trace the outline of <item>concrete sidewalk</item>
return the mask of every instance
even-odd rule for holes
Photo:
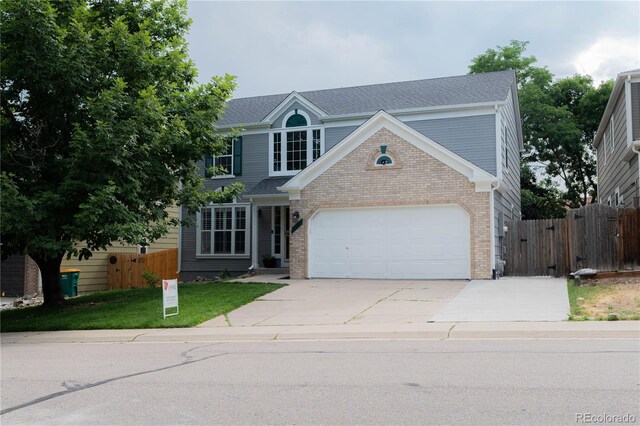
[[[271,340],[336,340],[359,339],[437,339],[441,340],[452,339],[640,339],[640,321],[616,321],[566,322],[495,322],[491,323],[479,322],[408,324],[359,324],[295,326],[223,327],[211,327],[123,330],[95,330],[4,333],[0,335],[0,344],[59,343],[87,343],[110,342],[122,343],[169,342],[197,342]]]
[[[473,280],[454,298],[431,319],[435,322],[459,322],[466,321],[483,322],[544,321],[562,321],[567,319],[570,311],[566,279],[562,278],[540,277],[502,277],[498,280]]]

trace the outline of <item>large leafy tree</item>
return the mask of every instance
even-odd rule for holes
[[[235,185],[216,193],[205,191],[196,164],[206,154],[223,150],[223,142],[214,132],[213,125],[218,119],[235,86],[233,76],[216,77],[206,84],[196,84],[196,68],[189,58],[185,38],[190,22],[186,17],[186,0],[165,1],[73,0],[1,1],[1,133],[2,258],[18,253],[31,255],[42,272],[45,304],[55,304],[63,298],[57,281],[59,268],[64,255],[89,258],[92,251],[106,249],[117,239],[132,244],[159,239],[176,221],[168,217],[166,208],[177,203],[194,211],[210,201],[217,202],[237,194],[242,188]]]
[[[523,217],[528,218],[556,217],[563,214],[556,206],[564,204],[574,208],[586,204],[590,198],[596,196],[596,169],[592,143],[613,85],[611,80],[596,87],[589,76],[576,75],[554,81],[552,73],[545,67],[537,67],[535,56],[525,56],[527,42],[512,40],[509,45],[490,49],[473,59],[468,69],[473,73],[514,69],[518,80],[519,95],[525,150],[523,157],[522,187],[523,191]],[[543,164],[546,178],[540,180],[530,170],[530,163]]]

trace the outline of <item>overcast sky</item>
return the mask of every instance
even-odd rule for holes
[[[537,56],[539,66],[547,65],[557,78],[579,73],[591,75],[597,82],[615,77],[618,72],[640,67],[640,2],[488,2],[248,2],[190,1],[188,15],[194,20],[188,38],[191,56],[199,70],[201,82],[207,81],[213,76],[228,73],[237,76],[238,87],[234,97],[243,97],[368,84],[466,74],[471,59],[491,47],[508,44],[511,39],[530,41],[526,54]]]

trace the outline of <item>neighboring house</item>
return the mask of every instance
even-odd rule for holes
[[[242,128],[241,137],[230,143],[226,153],[202,163],[225,166],[229,173],[206,180],[206,188],[217,189],[234,182],[243,182],[247,190],[235,203],[205,207],[194,218],[196,227],[182,227],[180,278],[210,277],[226,270],[235,274],[263,266],[263,256],[274,255],[282,267],[289,267],[291,277],[446,279],[490,279],[503,259],[504,220],[520,219],[520,152],[523,146],[515,74],[511,71],[236,99],[229,101],[223,119],[217,123],[220,133]]]
[[[78,293],[85,293],[108,290],[108,264],[110,253],[140,253],[141,246],[129,245],[118,242],[114,242],[112,246],[105,251],[95,251],[90,259],[79,261],[77,257],[69,260],[64,259],[60,268],[76,268],[80,270],[78,289]],[[146,247],[146,252],[150,253],[163,250],[174,249],[178,247],[179,234],[178,227],[170,227],[168,234]],[[166,210],[171,218],[179,218],[179,207],[171,207]]]
[[[62,260],[61,269],[75,268],[80,270],[78,289],[79,294],[108,290],[108,264],[110,253],[135,253],[140,252],[141,247],[128,245],[116,241],[105,251],[95,251],[90,259],[80,261],[76,258]],[[13,256],[1,263],[1,288],[7,295],[18,296],[39,291],[41,287],[39,268],[29,256]],[[177,248],[179,237],[178,227],[170,227],[167,235],[146,247],[148,253],[164,250]],[[167,210],[171,218],[179,218],[179,207],[172,207]]]
[[[619,73],[593,143],[597,153],[598,196],[599,203],[621,208],[628,207],[640,207],[640,69]]]
[[[39,269],[35,261],[28,256],[18,255],[13,255],[3,261],[0,266],[0,289],[3,296],[20,297],[24,295],[36,293],[40,290],[41,284]]]

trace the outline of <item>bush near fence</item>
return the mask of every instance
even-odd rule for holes
[[[632,267],[640,266],[640,208],[618,209],[598,204],[593,204],[576,209],[569,210],[565,219],[528,220],[507,222],[508,231],[505,237],[506,253],[505,275],[524,276],[551,275],[556,276],[567,276],[570,272],[585,268],[591,268],[603,271],[614,271]]]

